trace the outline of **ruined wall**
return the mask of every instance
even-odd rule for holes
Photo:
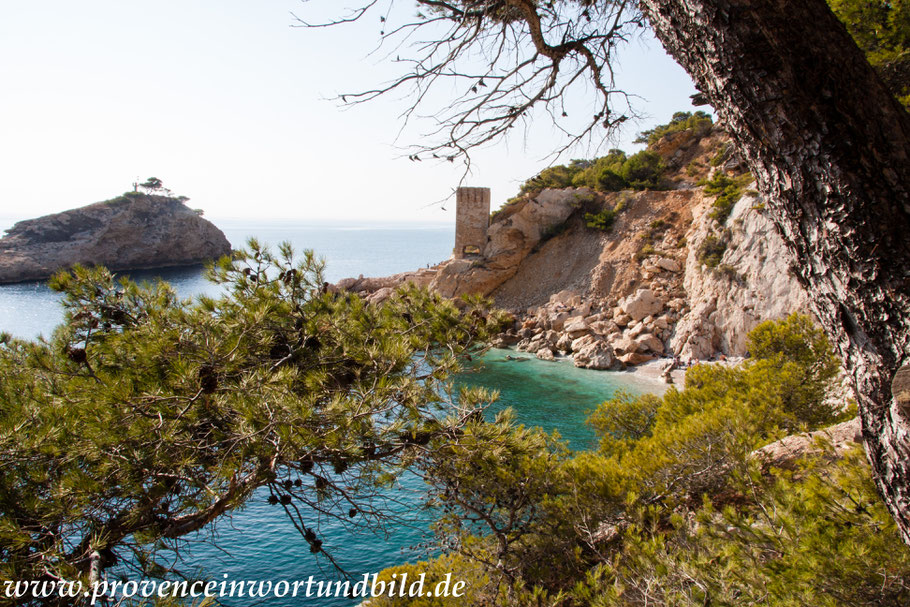
[[[456,223],[455,246],[453,255],[456,259],[474,255],[480,255],[484,249],[487,241],[487,232],[489,224],[491,195],[489,188],[477,187],[459,187],[456,193]]]

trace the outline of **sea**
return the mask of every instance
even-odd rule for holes
[[[568,361],[545,362],[519,352],[495,349],[473,361],[455,380],[456,386],[471,385],[497,390],[500,398],[489,408],[488,415],[511,406],[521,424],[558,432],[573,450],[595,448],[596,438],[585,420],[594,407],[620,390],[635,394],[662,391],[661,386],[625,373],[577,369]],[[311,249],[326,261],[325,278],[331,282],[356,275],[381,276],[432,265],[449,257],[454,241],[454,228],[449,225],[400,225],[287,221],[215,220],[236,249],[253,237],[272,247],[286,240],[297,250]],[[266,494],[258,493],[243,507],[182,542],[179,559],[162,563],[198,579],[260,581],[337,580],[340,574],[325,559],[312,555],[307,544],[280,509],[268,504]],[[335,520],[322,521],[319,531],[325,548],[354,581],[393,565],[424,560],[434,552],[428,547],[431,513],[418,508],[423,488],[417,477],[404,477],[399,486],[389,490],[388,503],[406,521],[378,532],[355,530]],[[40,281],[0,286],[0,330],[21,338],[32,339],[49,335],[62,318],[59,296]],[[205,280],[201,266],[136,272],[131,276],[138,281],[166,280],[183,297],[218,293],[218,288]],[[355,605],[362,600],[339,597],[305,599],[275,596],[264,599],[219,599],[228,606],[266,605],[270,607],[288,607],[305,604],[329,607]],[[2,230],[12,225],[12,221],[0,221]]]

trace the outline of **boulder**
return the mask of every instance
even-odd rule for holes
[[[569,316],[568,312],[562,311],[557,312],[552,312],[548,317],[549,323],[551,328],[556,331],[562,331]]]
[[[553,294],[549,297],[549,303],[556,305],[560,304],[566,306],[570,304],[570,303],[576,295],[575,293],[568,289],[566,289]]]
[[[570,348],[572,352],[577,352],[581,350],[591,344],[598,340],[594,335],[588,334],[576,339],[571,342],[571,348]]]
[[[504,348],[518,343],[522,339],[518,335],[507,333],[500,333],[490,341],[490,345],[497,348]]]
[[[646,326],[644,321],[640,321],[626,331],[627,336],[631,338],[635,338],[642,334],[642,333],[646,332]]]
[[[633,339],[625,335],[621,335],[616,339],[610,341],[610,344],[615,353],[619,354],[634,353],[639,351],[640,345]]]
[[[395,289],[388,287],[383,287],[372,293],[366,298],[366,301],[371,304],[377,304],[385,301],[391,297],[394,293]]]
[[[641,335],[635,340],[639,347],[639,351],[649,351],[661,354],[664,352],[664,345],[662,341],[652,334],[645,333]]]
[[[792,466],[794,462],[809,455],[818,454],[823,452],[819,445],[820,439],[830,444],[833,448],[833,454],[840,457],[848,450],[862,445],[862,431],[859,417],[817,431],[787,436],[782,439],[754,451],[751,456],[759,461],[766,467],[785,467]]]
[[[639,365],[654,359],[654,356],[635,352],[624,354],[619,356],[618,359],[625,364],[631,366]]]
[[[567,334],[562,334],[556,344],[556,349],[561,352],[567,353],[572,350],[572,341]]]
[[[613,352],[609,345],[602,341],[596,341],[587,345],[582,349],[573,355],[573,364],[578,367],[601,370],[610,369],[617,363]]]
[[[535,354],[538,359],[550,361],[556,360],[553,351],[549,348],[545,347],[538,350]]]
[[[620,329],[614,321],[599,320],[590,324],[591,331],[601,335],[608,335]]]
[[[659,267],[665,270],[672,272],[678,272],[682,269],[680,264],[675,260],[671,258],[665,257],[659,257],[656,263]]]
[[[575,339],[584,335],[590,333],[590,328],[584,320],[579,318],[570,322],[567,322],[564,328],[564,332],[570,336],[570,338]]]
[[[632,320],[639,321],[650,315],[658,314],[663,308],[663,304],[655,295],[652,289],[642,288],[622,301],[621,307],[626,314],[630,316]]]

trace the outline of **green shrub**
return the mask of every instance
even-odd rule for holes
[[[719,144],[716,154],[711,159],[709,164],[713,167],[720,166],[729,156],[733,146],[728,142]]]
[[[615,221],[617,213],[614,209],[605,209],[597,213],[585,213],[585,220],[587,227],[604,231],[610,231]]]
[[[546,169],[536,176],[526,181],[520,188],[520,194],[537,193],[548,188],[555,188],[559,189],[573,186],[573,178],[578,171],[564,165],[557,165]]]
[[[717,196],[709,216],[721,223],[725,223],[731,212],[733,207],[743,194],[743,187],[753,180],[751,173],[746,173],[737,177],[732,178],[722,171],[718,171],[711,179],[702,181],[698,185],[703,185],[705,194],[711,196]]]
[[[622,150],[612,149],[607,155],[593,160],[574,160],[568,165],[559,165],[547,168],[538,175],[524,183],[520,189],[520,194],[534,194],[548,188],[586,187],[603,192],[613,192],[628,189],[651,189],[660,187],[660,181],[665,168],[661,158],[657,153],[645,150],[628,157]]]
[[[742,282],[743,278],[733,266],[729,264],[721,263],[714,268],[714,272],[719,276],[733,282]]]
[[[592,596],[602,606],[673,605],[677,607],[701,607],[705,605],[834,606],[898,607],[910,604],[910,550],[901,543],[893,521],[876,492],[863,451],[856,449],[834,463],[825,458],[813,458],[801,464],[795,472],[766,476],[753,472],[740,481],[729,505],[706,502],[693,514],[686,517],[677,514],[665,517],[661,528],[646,523],[630,528],[623,538],[623,548],[614,558],[590,573],[575,591],[577,597]]]
[[[909,598],[910,555],[871,482],[868,468],[859,450],[836,462],[829,454],[800,466],[794,473],[763,470],[753,451],[789,432],[815,429],[843,418],[823,400],[836,375],[837,361],[825,337],[806,317],[796,315],[760,325],[748,337],[754,356],[739,367],[703,364],[688,370],[684,390],[671,389],[663,396],[618,394],[598,407],[589,420],[602,440],[597,452],[567,453],[542,432],[485,425],[472,427],[451,446],[456,456],[440,453],[432,478],[447,479],[439,494],[447,516],[441,529],[457,553],[392,571],[426,572],[432,580],[453,569],[453,577],[477,581],[461,604],[642,606],[648,604],[690,607],[709,605],[906,605]],[[482,450],[469,448],[476,439],[487,443],[499,432],[498,445]],[[379,605],[436,605],[411,599],[396,599]]]
[[[650,130],[643,131],[635,141],[637,143],[646,143],[651,146],[656,143],[666,136],[683,131],[693,131],[697,137],[701,137],[709,133],[713,124],[711,116],[701,110],[694,112],[676,112],[673,116],[668,124],[658,126]]]
[[[640,262],[650,256],[658,254],[658,252],[651,243],[646,243],[636,252],[635,259]]]
[[[697,258],[700,263],[710,268],[717,267],[720,263],[723,256],[727,248],[727,239],[723,236],[709,235],[704,240],[698,249]]]
[[[631,188],[639,190],[658,188],[665,166],[659,154],[649,150],[643,150],[626,159],[621,166],[619,174]]]
[[[705,171],[705,166],[701,162],[697,160],[693,160],[687,165],[686,170],[686,174],[690,177],[695,177]]]

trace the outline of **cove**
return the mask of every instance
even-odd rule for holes
[[[488,418],[506,407],[514,408],[518,423],[558,432],[574,451],[594,447],[597,438],[584,421],[596,405],[621,390],[636,394],[665,391],[664,385],[626,373],[578,369],[567,360],[549,362],[509,350],[493,349],[469,363],[463,372],[454,377],[454,387],[477,386],[499,391],[499,398],[487,411]],[[181,559],[173,564],[177,570],[220,582],[225,579],[288,581],[305,580],[311,575],[317,580],[337,580],[340,576],[326,559],[315,557],[280,508],[267,504],[267,492],[258,492],[243,509],[189,538],[181,550]],[[431,515],[419,510],[422,482],[415,477],[404,477],[397,488],[389,492],[384,506],[405,519],[376,534],[355,528],[345,521],[327,517],[307,521],[319,525],[324,547],[354,580],[393,565],[425,559]],[[289,607],[307,599],[272,597],[256,603],[272,607]],[[321,597],[313,603],[322,606],[356,605],[359,601],[340,597]],[[226,598],[223,604],[240,607],[250,600]]]

